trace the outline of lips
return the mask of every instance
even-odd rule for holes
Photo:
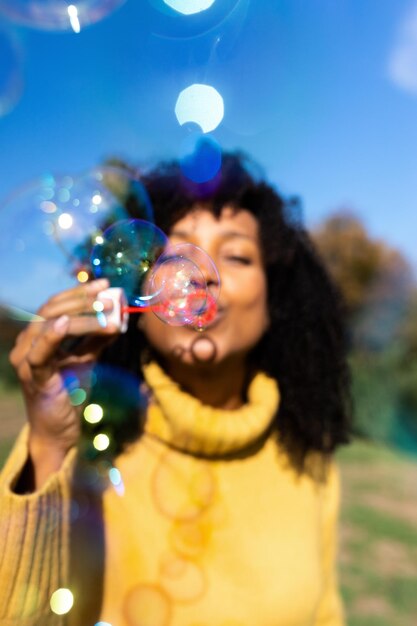
[[[205,325],[205,329],[211,329],[216,326],[222,321],[225,316],[226,312],[225,308],[221,306],[220,305],[217,309],[215,316]]]
[[[209,311],[209,314],[205,317],[204,315],[200,316],[197,323],[193,322],[185,327],[193,330],[203,331],[210,330],[218,325],[224,318],[226,313],[226,309],[222,306],[216,307],[213,315],[213,311]]]

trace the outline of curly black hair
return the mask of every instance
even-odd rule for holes
[[[330,454],[340,445],[349,442],[351,430],[350,378],[347,363],[348,342],[344,322],[344,309],[342,301],[306,231],[297,220],[292,219],[292,200],[283,198],[274,188],[258,177],[252,161],[245,154],[238,153],[223,153],[221,170],[213,180],[201,184],[193,183],[182,174],[180,163],[176,161],[164,162],[141,177],[153,207],[155,222],[164,232],[169,233],[173,225],[200,202],[219,217],[224,206],[249,210],[258,221],[268,288],[269,328],[249,357],[256,370],[262,370],[277,380],[281,394],[281,401],[273,426],[295,464],[302,467],[309,452],[314,451]],[[125,443],[140,436],[143,423],[137,416],[145,413],[136,381],[141,379],[141,357],[146,345],[145,337],[137,327],[137,319],[132,316],[127,333],[119,337],[103,354],[97,369],[95,391],[99,402],[111,405],[107,427],[112,432],[113,452],[118,453]],[[141,216],[131,201],[128,209],[132,217]]]

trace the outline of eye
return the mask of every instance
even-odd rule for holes
[[[226,255],[225,258],[233,263],[244,265],[251,265],[252,263],[252,259],[247,256],[237,255]]]

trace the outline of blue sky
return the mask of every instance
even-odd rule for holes
[[[163,12],[164,0],[129,0],[101,21],[76,33],[56,33],[15,26],[7,19],[0,19],[0,37],[12,36],[18,41],[23,92],[15,107],[0,117],[0,199],[45,172],[77,174],[98,164],[104,158],[116,154],[137,164],[178,155],[178,147],[189,132],[179,125],[173,109],[180,90],[195,82],[213,85],[223,95],[225,111],[223,121],[211,135],[226,149],[242,148],[254,156],[264,168],[269,179],[286,193],[301,195],[306,223],[311,226],[339,207],[350,207],[360,215],[372,233],[402,250],[417,270],[417,0],[216,0],[208,10],[192,16]],[[0,73],[0,103],[8,94],[2,94],[4,66]],[[7,60],[7,72],[12,70],[12,62]],[[79,1],[88,7],[90,0]]]

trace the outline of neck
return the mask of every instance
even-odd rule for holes
[[[245,402],[245,393],[248,380],[246,362],[240,357],[231,357],[226,360],[216,364],[185,364],[177,360],[164,363],[164,367],[168,375],[186,391],[204,404],[221,409],[232,410],[241,407]]]

